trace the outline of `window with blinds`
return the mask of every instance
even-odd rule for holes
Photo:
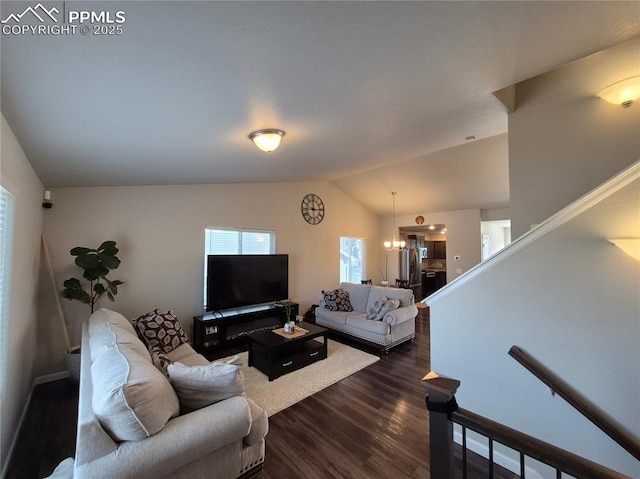
[[[206,304],[207,255],[235,254],[275,254],[275,231],[268,231],[237,229],[205,227],[204,275],[204,281],[203,304]]]
[[[0,359],[0,398],[4,397],[6,384],[7,346],[9,319],[11,274],[13,227],[14,223],[15,197],[4,188],[0,186],[0,353],[2,356]]]

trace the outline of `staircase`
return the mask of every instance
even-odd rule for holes
[[[507,353],[514,343],[539,359],[561,379],[597,407],[616,428],[636,442],[640,428],[640,365],[640,263],[609,242],[608,238],[640,237],[640,160],[530,231],[490,258],[426,299],[431,315],[431,369],[462,382],[456,398],[468,411],[615,471],[630,477],[640,477],[640,462],[636,458],[549,388],[517,364]],[[471,437],[468,445],[510,468],[518,462],[518,454],[489,453],[490,448]]]

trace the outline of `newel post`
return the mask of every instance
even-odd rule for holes
[[[426,404],[429,414],[430,472],[431,479],[454,479],[453,423],[450,419],[450,413],[458,409],[455,398],[455,394],[461,381],[441,376],[431,370],[423,379],[427,391]]]

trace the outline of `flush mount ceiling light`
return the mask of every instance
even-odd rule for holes
[[[610,103],[629,107],[632,102],[640,98],[640,75],[619,81],[608,86],[596,95]]]
[[[251,132],[248,136],[260,150],[267,152],[271,152],[277,149],[285,132],[279,129],[262,129]]]

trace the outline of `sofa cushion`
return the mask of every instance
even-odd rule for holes
[[[354,311],[365,312],[367,309],[367,305],[372,285],[365,285],[353,283],[343,282],[340,285],[340,287],[349,293],[350,301],[352,305]]]
[[[346,317],[354,312],[331,311],[327,309],[323,308],[316,308],[315,313],[316,321],[319,321],[330,324],[342,325],[346,324]]]
[[[382,335],[386,335],[390,333],[391,328],[389,324],[384,322],[380,321],[367,320],[365,314],[358,315],[354,315],[347,317],[346,321],[346,325],[365,331],[373,333]]]
[[[166,424],[169,419],[179,414],[179,404],[178,399],[167,378],[146,358],[125,345],[102,346],[91,366],[93,389],[92,403],[94,412],[104,428],[114,440],[119,441],[144,439],[160,431]]]
[[[165,354],[172,363],[179,362],[187,366],[208,365],[210,362],[203,356],[199,354],[193,349],[191,345],[184,343],[179,346],[170,352]]]
[[[89,317],[88,326],[90,335],[94,334],[94,329],[106,323],[117,326],[135,335],[136,333],[135,329],[129,320],[119,313],[105,308],[100,308]]]
[[[366,309],[363,311],[367,311],[372,307],[376,300],[384,296],[390,299],[398,299],[400,302],[400,307],[408,306],[414,304],[414,298],[412,289],[374,286],[371,286],[371,290]]]
[[[342,311],[346,312],[353,311],[353,308],[349,299],[349,293],[340,288],[332,291],[322,291],[323,297],[320,301],[320,306],[331,311]]]
[[[157,346],[165,353],[168,353],[182,344],[190,342],[182,326],[174,314],[170,310],[163,314],[158,309],[140,316],[134,321],[137,329],[149,348]]]
[[[89,318],[88,323],[89,339],[91,359],[95,360],[96,356],[103,346],[108,346],[118,344],[124,345],[134,350],[147,359],[152,360],[145,344],[141,342],[128,320],[118,313],[113,312],[105,309],[100,309],[92,314]]]
[[[244,378],[241,367],[237,365],[216,362],[201,366],[187,366],[179,362],[175,362],[167,367],[170,381],[178,395],[181,407],[187,411],[199,409],[234,396],[245,394]]]
[[[263,441],[268,432],[268,417],[265,409],[258,405],[252,399],[246,398],[249,404],[251,417],[251,429],[248,435],[243,438],[244,444],[249,445],[258,444]]]

